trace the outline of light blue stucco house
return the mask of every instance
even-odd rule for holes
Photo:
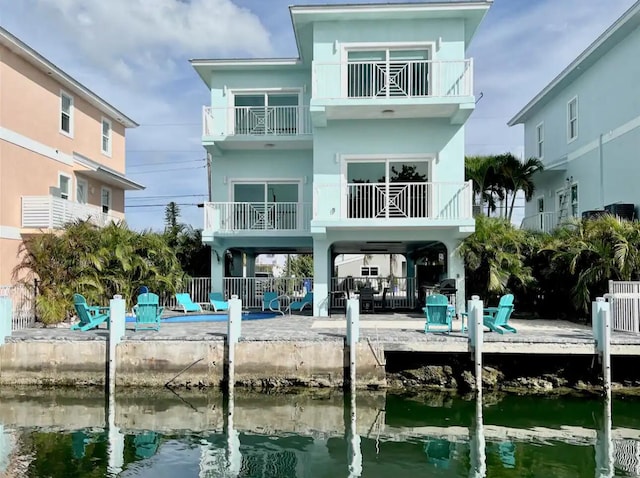
[[[464,179],[465,122],[474,110],[473,62],[465,53],[492,0],[420,3],[301,6],[289,7],[300,57],[290,59],[190,60],[194,68],[211,91],[211,104],[203,110],[203,144],[210,158],[210,202],[206,203],[203,240],[212,246],[212,289],[230,293],[233,276],[242,275],[242,256],[246,257],[246,276],[253,277],[255,255],[265,253],[313,253],[314,262],[314,316],[326,316],[338,278],[333,278],[334,260],[339,254],[399,253],[407,257],[406,278],[394,278],[388,285],[400,283],[406,306],[416,306],[419,293],[418,268],[441,267],[438,278],[455,278],[459,306],[464,302],[464,265],[454,251],[462,239],[474,231],[471,184]],[[234,265],[225,271],[224,256],[230,250]]]
[[[546,169],[535,177],[536,195],[525,207],[524,228],[548,232],[567,219],[574,217],[590,216],[605,210],[624,217],[637,216],[637,208],[640,203],[640,76],[640,1],[635,4],[601,35],[513,118],[508,125],[524,124],[526,157],[541,157]]]

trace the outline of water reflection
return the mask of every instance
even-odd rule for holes
[[[487,477],[516,476],[595,477],[634,476],[640,473],[640,402],[631,400],[602,401],[579,398],[504,397],[488,396],[482,401],[443,394],[398,395],[381,393],[360,393],[351,396],[329,391],[262,395],[237,391],[233,398],[213,393],[189,392],[178,397],[168,392],[123,391],[105,407],[100,393],[47,390],[1,390],[0,399],[0,475],[34,477],[199,477],[394,477],[402,476]]]

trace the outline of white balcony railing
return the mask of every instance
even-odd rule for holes
[[[204,229],[220,233],[235,233],[243,231],[273,231],[306,232],[310,231],[311,211],[311,204],[307,203],[288,202],[272,203],[250,202],[214,202],[205,204],[205,222]]]
[[[523,218],[521,225],[521,229],[533,231],[549,233],[558,226],[557,214],[554,212],[542,212]]]
[[[472,209],[473,190],[471,182],[459,183],[413,182],[405,183],[392,182],[388,183],[350,183],[345,186],[335,185],[319,185],[314,187],[314,219],[323,220],[346,219],[398,219],[464,220],[473,218]],[[337,217],[334,213],[336,202],[331,199],[337,195],[341,196]]]
[[[77,220],[87,220],[101,227],[105,226],[110,222],[116,222],[122,219],[112,214],[107,213],[103,213],[101,208],[91,205],[78,203],[52,196],[22,196],[22,228],[39,228],[52,229],[61,228],[68,223]]]
[[[416,61],[352,61],[340,63],[313,63],[313,98],[339,99],[394,98],[461,97],[473,95],[473,63],[472,59],[452,61],[426,60]]]
[[[312,133],[311,119],[308,107],[304,106],[231,107],[227,108],[215,108],[204,106],[203,111],[203,136],[289,136],[306,135]]]

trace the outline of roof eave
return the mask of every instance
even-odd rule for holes
[[[76,80],[32,48],[23,42],[5,29],[0,26],[0,43],[16,53],[20,54],[31,64],[55,79],[69,90],[73,91],[81,96],[91,104],[102,112],[123,125],[128,128],[133,128],[140,125],[127,116]]]
[[[599,36],[579,55],[548,84],[513,117],[508,121],[507,125],[512,126],[523,123],[527,120],[529,115],[536,106],[552,94],[558,85],[592,56],[596,53],[597,49],[605,45],[610,38],[636,16],[640,16],[640,0],[631,7]]]

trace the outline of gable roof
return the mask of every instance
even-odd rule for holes
[[[135,121],[125,115],[120,111],[59,68],[43,56],[6,30],[0,26],[0,44],[4,46],[27,62],[51,77],[59,83],[67,90],[79,96],[103,113],[128,128],[131,128],[139,126]]]
[[[640,26],[640,0],[638,0],[617,20],[591,44],[573,61],[507,123],[510,126],[523,123],[553,98],[557,92],[561,91],[565,86],[571,83],[609,51],[623,39]]]

